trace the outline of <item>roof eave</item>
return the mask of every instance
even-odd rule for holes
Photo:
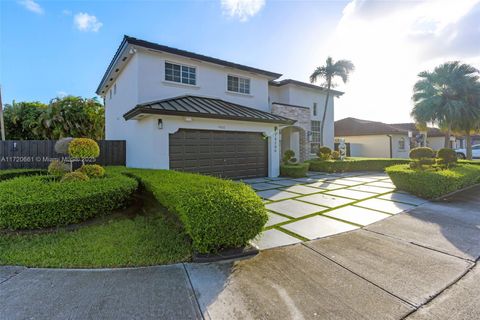
[[[219,119],[236,121],[259,122],[263,123],[286,124],[291,125],[295,123],[295,120],[286,120],[264,119],[255,119],[244,117],[236,117],[220,115],[208,114],[200,114],[196,113],[186,112],[167,110],[161,110],[142,106],[140,105],[124,114],[123,116],[126,121],[130,120],[141,114],[152,115],[160,115],[183,116],[189,116],[199,118]]]

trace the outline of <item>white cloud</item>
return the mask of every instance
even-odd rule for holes
[[[36,2],[33,0],[20,0],[22,1],[18,1],[18,3],[28,10],[37,14],[42,14],[44,13],[44,9]]]
[[[236,18],[243,22],[248,20],[251,17],[255,15],[263,8],[265,4],[265,0],[221,0],[221,4],[224,14],[229,17]]]
[[[98,32],[99,30],[103,25],[103,23],[98,20],[96,16],[81,12],[74,15],[74,24],[77,28],[78,30],[87,32],[90,31],[94,32]]]
[[[64,91],[58,91],[57,93],[57,97],[62,98],[68,96],[68,93]]]
[[[450,60],[460,60],[480,68],[480,42],[475,40],[480,37],[480,0],[439,1],[397,2],[394,8],[377,1],[369,0],[353,0],[344,9],[343,16],[331,38],[323,44],[321,50],[335,59],[349,59],[355,64],[356,69],[347,85],[339,87],[347,93],[339,99],[336,108],[336,119],[350,116],[354,117],[387,122],[397,122],[410,121],[409,114],[413,106],[411,99],[414,84],[420,71],[430,70],[437,65]]]

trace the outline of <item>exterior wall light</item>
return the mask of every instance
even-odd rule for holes
[[[162,119],[158,119],[157,122],[157,128],[159,129],[163,129],[163,121]]]

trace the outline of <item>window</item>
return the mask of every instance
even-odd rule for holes
[[[312,154],[316,154],[320,145],[321,139],[320,141],[321,127],[321,121],[313,120],[311,122],[311,144],[310,142],[311,148],[310,153]]]
[[[317,114],[317,104],[315,101],[313,104],[313,116],[316,116]]]
[[[401,150],[405,150],[405,138],[401,137],[398,142],[398,149]]]
[[[233,92],[243,93],[246,94],[250,94],[250,79],[233,76],[228,75],[227,82],[227,90]]]
[[[193,67],[165,62],[165,80],[175,82],[192,85],[196,85],[196,69]]]

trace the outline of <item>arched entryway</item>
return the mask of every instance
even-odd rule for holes
[[[289,126],[281,129],[280,133],[281,145],[280,152],[281,150],[281,157],[282,157],[286,150],[294,150],[296,159],[301,162],[307,160],[307,136],[306,132],[303,128],[296,126]]]

